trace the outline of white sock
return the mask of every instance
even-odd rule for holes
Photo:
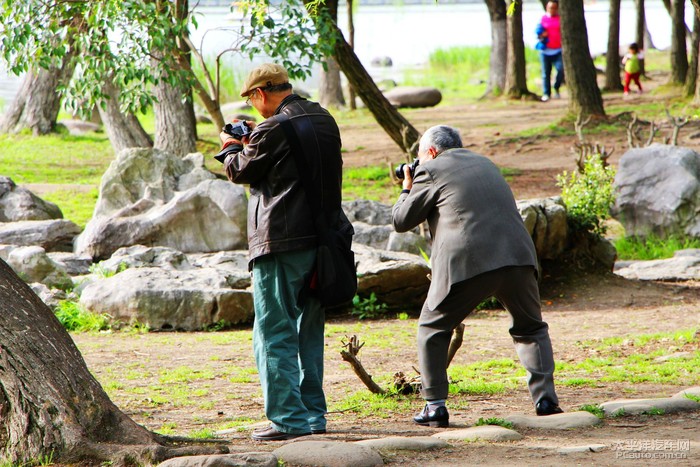
[[[433,400],[427,401],[428,407],[430,411],[434,411],[438,408],[440,407],[444,407],[446,401],[447,400],[443,399],[441,400]]]

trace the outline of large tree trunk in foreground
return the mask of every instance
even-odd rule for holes
[[[109,98],[105,100],[104,106],[98,106],[100,117],[105,126],[108,137],[116,154],[125,148],[139,147],[152,147],[153,143],[150,137],[145,131],[136,117],[131,113],[126,115],[121,112],[119,101],[119,90],[111,83],[105,83],[103,86],[103,91]]]
[[[491,35],[492,43],[490,52],[489,69],[489,79],[486,94],[492,93],[498,95],[504,92],[506,84],[506,71],[508,52],[507,17],[505,0],[486,0],[486,4],[489,12],[491,27]]]
[[[51,311],[5,262],[0,260],[0,446],[6,461],[14,465],[50,458],[55,462],[66,463],[85,462],[89,465],[97,465],[101,462],[113,462],[117,464],[144,464],[157,463],[171,457],[204,452],[202,448],[172,448],[167,446],[168,439],[147,430],[133,421],[115,406],[89,371],[79,351],[68,334]]]
[[[590,53],[582,0],[569,0],[559,3],[559,10],[561,18],[562,51],[566,81],[569,92],[569,111],[574,115],[605,117],[602,96],[596,80],[596,71]]]
[[[620,28],[620,8],[621,0],[610,0],[609,13],[609,23],[607,49],[606,58],[605,81],[604,89],[608,91],[616,91],[624,89],[620,79],[620,46],[619,42]]]
[[[519,98],[533,94],[527,89],[526,71],[525,50],[523,38],[522,7],[522,2],[516,2],[512,15],[507,18],[507,35],[508,39],[505,89],[508,96],[512,98]]]
[[[688,65],[686,41],[685,6],[685,0],[673,0],[671,6],[672,28],[671,57],[671,83],[684,84],[688,70]]]

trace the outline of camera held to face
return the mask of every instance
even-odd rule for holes
[[[223,129],[223,133],[224,132],[236,139],[240,140],[244,137],[250,134],[252,130],[248,124],[244,121],[239,121],[234,123],[227,123]]]
[[[403,163],[396,167],[395,174],[398,179],[403,180],[404,178],[404,167],[408,165],[411,177],[415,177],[415,171],[419,164],[419,159],[416,158],[411,164]]]

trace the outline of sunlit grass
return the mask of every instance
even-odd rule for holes
[[[626,260],[649,260],[669,258],[673,256],[676,251],[685,249],[700,248],[700,239],[689,237],[684,237],[673,235],[666,238],[660,238],[656,236],[650,236],[644,239],[636,237],[622,237],[617,239],[614,243],[619,259]]]

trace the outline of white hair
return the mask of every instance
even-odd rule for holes
[[[446,125],[438,125],[430,128],[424,133],[420,140],[419,147],[419,152],[422,153],[426,151],[432,146],[436,149],[438,154],[448,149],[463,147],[462,141],[458,131],[454,128]]]

